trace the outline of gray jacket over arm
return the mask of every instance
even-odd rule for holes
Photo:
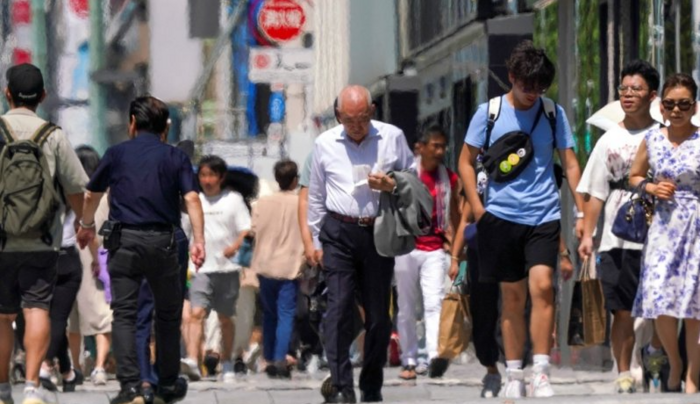
[[[388,173],[396,182],[396,189],[394,193],[382,192],[380,197],[379,212],[374,228],[374,238],[377,251],[382,257],[393,257],[406,254],[415,249],[415,237],[429,234],[432,223],[433,199],[430,193],[421,180],[412,172],[395,172]]]

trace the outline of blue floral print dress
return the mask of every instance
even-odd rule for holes
[[[652,319],[662,315],[678,318],[700,319],[700,140],[700,136],[697,132],[675,148],[659,129],[653,129],[645,135],[649,162],[655,182],[668,181],[676,184],[675,196],[670,201],[656,200],[653,219],[644,249],[640,282],[633,309],[633,316]]]

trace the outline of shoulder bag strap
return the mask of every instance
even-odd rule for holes
[[[32,136],[30,140],[36,143],[37,145],[42,146],[46,142],[49,137],[58,127],[54,124],[50,122],[46,122],[39,128],[37,130]]]
[[[11,129],[4,118],[0,117],[0,137],[1,137],[0,141],[6,144],[11,144],[14,140],[14,136],[12,135],[12,131]]]
[[[487,108],[487,126],[485,143],[483,147],[484,151],[488,150],[490,146],[491,134],[496,122],[500,115],[501,109],[502,97],[500,96],[490,99]]]
[[[557,142],[556,139],[557,114],[556,105],[552,99],[545,97],[541,97],[543,103],[545,115],[549,122],[552,132],[554,149],[556,149]]]

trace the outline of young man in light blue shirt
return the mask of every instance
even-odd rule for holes
[[[569,254],[560,250],[560,202],[554,172],[554,148],[557,150],[578,209],[582,211],[582,198],[574,192],[580,177],[580,169],[573,149],[574,140],[563,109],[557,105],[553,112],[556,117],[545,116],[545,101],[541,96],[552,83],[555,75],[555,68],[542,49],[535,48],[531,41],[524,41],[515,48],[507,64],[512,89],[500,99],[500,111],[491,118],[493,124],[488,145],[486,145],[489,116],[489,103],[482,104],[472,118],[460,156],[459,171],[477,224],[480,282],[499,282],[502,295],[501,323],[507,369],[507,379],[504,395],[511,398],[523,397],[526,393],[522,367],[522,357],[526,334],[524,312],[528,291],[532,299],[531,338],[533,345],[533,375],[529,396],[548,397],[554,394],[549,381],[549,360],[554,322],[553,273],[558,261],[558,254]],[[532,159],[526,163],[526,150],[522,148],[506,153],[507,160],[499,161],[490,178],[482,201],[477,190],[476,160],[482,148],[503,147],[499,139],[516,131],[524,132],[532,146]],[[525,168],[514,178],[499,181],[499,175],[509,173],[520,162]],[[577,219],[577,234],[582,228],[582,222]]]

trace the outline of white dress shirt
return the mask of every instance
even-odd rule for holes
[[[359,145],[346,136],[343,125],[339,125],[321,134],[315,142],[309,189],[308,223],[311,229],[316,248],[322,248],[318,238],[326,213],[330,211],[353,217],[376,217],[378,213],[380,191],[371,190],[366,182],[369,173],[396,171],[407,169],[414,163],[414,157],[409,148],[403,131],[392,125],[372,120],[369,133]]]

